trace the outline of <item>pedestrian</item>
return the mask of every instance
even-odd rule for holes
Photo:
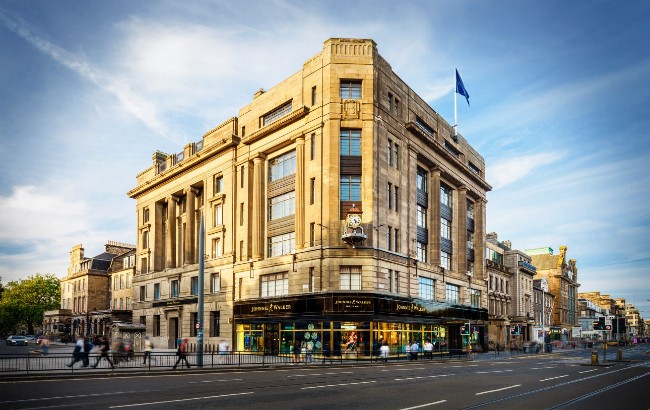
[[[99,338],[100,355],[97,359],[95,364],[91,367],[96,368],[103,357],[104,357],[111,367],[112,370],[116,367],[109,357],[110,347],[108,340],[103,336]]]
[[[299,340],[298,342],[297,340],[294,344],[292,351],[293,355],[293,363],[299,363],[300,361],[300,356],[301,348]]]
[[[332,364],[331,353],[331,351],[328,343],[325,343],[322,350],[322,364],[325,364],[326,360],[329,360],[330,364]]]
[[[380,348],[380,358],[386,363],[389,356],[390,349],[386,342],[384,342]]]
[[[149,363],[151,366],[151,355],[154,345],[153,347],[153,343],[148,336],[145,337],[144,346],[144,350],[143,365],[146,365],[147,358],[149,358]]]
[[[188,370],[190,367],[190,365],[187,359],[187,347],[189,338],[185,337],[180,344],[178,348],[177,353],[178,358],[176,362],[173,367],[174,371],[180,362],[182,368],[184,364],[180,361],[184,361],[187,366]]]
[[[425,358],[429,358],[431,360],[433,357],[433,345],[429,339],[426,339],[426,340],[423,347],[424,352],[424,356]]]
[[[414,341],[412,345],[410,347],[410,360],[417,361],[418,359],[419,345]]]
[[[112,348],[114,365],[117,366],[123,359],[125,351],[124,343],[122,338],[118,337],[115,341]]]
[[[73,358],[72,362],[66,365],[68,367],[73,367],[74,364],[79,361],[82,361],[82,365],[84,362],[84,340],[82,336],[78,335],[76,337],[76,341],[75,346],[73,352]],[[87,365],[83,365],[83,367],[87,367]]]
[[[88,367],[89,365],[89,356],[91,351],[94,347],[94,345],[91,341],[89,337],[85,337],[87,338],[84,338],[84,342],[83,363],[83,367]]]
[[[41,340],[41,348],[43,356],[47,356],[49,352],[49,340],[48,338],[44,336]]]
[[[218,354],[221,356],[219,362],[224,363],[228,362],[227,361],[227,356],[225,356],[229,354],[229,347],[228,343],[225,339],[221,339],[218,345]]]
[[[314,362],[313,361],[313,342],[309,341],[306,345],[307,358],[307,362],[310,363]]]

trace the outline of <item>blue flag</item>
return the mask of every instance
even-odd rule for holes
[[[469,106],[469,95],[458,72],[456,68],[456,93],[463,95],[466,99]]]

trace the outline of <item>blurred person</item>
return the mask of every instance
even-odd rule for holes
[[[180,362],[182,368],[183,364],[181,361],[184,361],[187,366],[188,370],[190,367],[190,365],[187,359],[187,348],[189,338],[185,337],[180,344],[178,348],[177,353],[178,358],[176,362],[173,367],[174,371]]]
[[[97,358],[96,363],[91,367],[96,368],[103,357],[107,360],[113,370],[115,367],[114,363],[110,360],[109,354],[110,348],[108,340],[103,336],[99,339],[100,354],[101,353],[99,357]]]

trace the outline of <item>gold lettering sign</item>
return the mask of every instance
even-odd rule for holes
[[[423,307],[416,304],[411,303],[409,304],[403,304],[397,303],[396,306],[396,311],[398,312],[402,311],[414,313],[425,313],[426,309]]]

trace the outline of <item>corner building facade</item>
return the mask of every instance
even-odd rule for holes
[[[371,355],[384,341],[396,352],[412,341],[431,340],[439,352],[486,344],[487,294],[484,257],[486,192],[491,190],[485,179],[484,159],[390,69],[371,39],[327,39],[322,52],[305,62],[301,70],[268,91],[259,90],[239,114],[206,133],[200,141],[186,145],[181,154],[154,153],[152,165],[137,176],[137,185],[128,195],[137,200],[138,228],[137,270],[134,279],[134,318],[140,317],[157,346],[173,347],[180,336],[195,342],[198,306],[198,236],[201,213],[205,221],[204,336],[207,352],[225,338],[236,351],[286,353],[297,344],[316,353],[327,347],[335,354]],[[350,227],[348,217],[351,209],[362,217],[354,232],[363,232],[365,239],[351,247],[342,240]]]

